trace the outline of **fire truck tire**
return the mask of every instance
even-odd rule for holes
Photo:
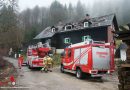
[[[27,62],[28,67],[29,66],[29,62]]]
[[[33,68],[31,66],[28,61],[28,68],[31,69]]]
[[[31,67],[32,66],[28,65],[28,68],[31,69]]]
[[[83,75],[84,76],[82,71],[80,71],[82,70],[78,68],[76,71],[76,77],[79,79],[83,79]]]
[[[64,67],[65,66],[61,65],[60,69],[63,74],[64,72]]]
[[[28,67],[29,69],[33,69],[32,68],[29,64]]]

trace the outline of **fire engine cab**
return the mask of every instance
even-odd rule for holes
[[[113,72],[114,72],[114,45],[109,43],[106,43],[101,41],[85,40],[87,41],[71,45],[64,49],[64,53],[62,55],[61,68],[61,72],[67,71],[68,72],[75,73],[77,78],[82,78],[87,75],[91,75],[91,77],[102,77],[103,74],[109,73],[109,74]]]
[[[48,54],[50,52],[51,48],[47,47],[40,46],[39,48],[39,44],[37,47],[37,45],[33,46],[35,45],[32,45],[28,47],[27,52],[27,64],[29,68],[30,69],[39,67],[43,67],[43,59],[47,53]]]

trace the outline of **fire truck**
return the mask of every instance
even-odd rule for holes
[[[114,66],[115,68],[114,61],[114,48],[115,48],[113,44],[107,43],[101,41],[85,40],[87,41],[71,45],[68,47],[64,49],[64,53],[62,54],[61,63],[61,72],[70,72],[76,74],[76,77],[79,79],[86,77],[88,75],[92,77],[100,77],[100,78],[105,74],[112,74],[110,73],[114,72]]]
[[[29,46],[27,50],[27,64],[29,68],[30,69],[39,67],[43,67],[43,59],[45,56],[46,55],[51,51],[51,48],[47,47],[41,47],[34,45],[36,46],[33,45],[31,46]]]

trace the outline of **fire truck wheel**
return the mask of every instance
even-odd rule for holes
[[[76,71],[76,76],[78,79],[82,79],[83,75],[82,71],[78,68]]]
[[[65,66],[61,65],[60,69],[63,74],[64,72],[64,67]]]
[[[29,69],[33,69],[32,68],[29,64],[28,67]]]
[[[31,69],[30,65],[28,65],[28,68]]]

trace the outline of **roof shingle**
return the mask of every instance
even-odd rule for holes
[[[111,15],[107,15],[99,17],[92,18],[90,19],[91,23],[92,23],[90,27],[86,27],[88,28],[97,27],[103,26],[112,25],[113,21],[115,15],[113,14],[109,14]],[[58,30],[56,32],[52,32],[51,29],[51,27],[48,27],[44,29],[41,33],[37,35],[34,39],[39,39],[52,37],[55,33],[63,32],[70,31],[70,29],[66,30],[63,28],[68,24],[60,24],[55,26]],[[83,20],[79,22],[73,22],[75,23],[71,22],[73,23],[67,23],[73,25],[73,29],[72,27],[71,31],[74,30],[79,30],[84,29],[83,22],[85,20]]]

